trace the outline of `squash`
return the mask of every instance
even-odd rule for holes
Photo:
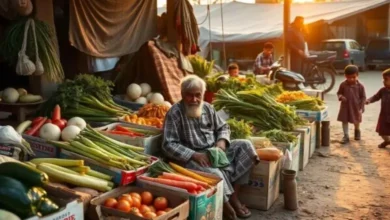
[[[280,156],[281,158],[283,154],[279,149],[275,148],[263,148],[261,149],[256,149],[256,151],[260,159],[260,160],[271,161],[276,161],[280,159]]]

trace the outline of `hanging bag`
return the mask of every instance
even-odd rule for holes
[[[35,65],[36,69],[34,73],[34,75],[42,75],[44,72],[44,68],[42,63],[39,57],[39,53],[38,48],[36,34],[35,21],[33,20],[31,20],[32,29],[33,33],[35,47],[36,57]]]
[[[18,55],[18,60],[16,66],[16,73],[19,75],[27,76],[28,75],[32,75],[36,70],[35,64],[32,62],[26,54],[27,40],[29,27],[30,27],[32,19],[28,19],[25,25],[24,37],[23,41],[22,48]]]

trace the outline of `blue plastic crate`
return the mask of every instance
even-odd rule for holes
[[[117,104],[123,106],[132,110],[137,111],[144,106],[141,104],[124,100],[125,95],[116,95],[113,97],[113,101]]]

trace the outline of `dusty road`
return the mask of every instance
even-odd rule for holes
[[[339,105],[336,96],[338,86],[343,79],[343,76],[338,76],[335,89],[328,94],[325,99],[329,106],[331,118],[331,146],[318,149],[303,172],[298,174],[299,210],[294,212],[283,210],[283,193],[268,212],[253,211],[252,219],[375,219],[390,219],[390,160],[389,149],[378,149],[377,145],[382,141],[375,131],[380,104],[376,103],[367,107],[363,117],[362,132],[362,141],[351,141],[350,145],[342,146],[337,142],[343,137],[341,124],[336,121]],[[360,74],[360,81],[365,85],[368,98],[374,94],[382,84],[381,76],[379,71],[371,71]],[[353,126],[350,126],[350,134],[353,134]]]

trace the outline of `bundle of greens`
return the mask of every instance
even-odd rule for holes
[[[266,88],[260,88],[255,90],[242,91],[238,92],[228,91],[222,89],[216,94],[216,98],[213,103],[213,104],[217,110],[224,108],[230,115],[230,116],[250,122],[257,128],[264,131],[275,129],[290,131],[292,131],[296,125],[301,125],[305,121],[298,117],[293,107],[276,102],[273,96],[269,94]]]
[[[230,118],[232,119],[227,120],[227,124],[229,125],[231,133],[230,138],[233,139],[247,139],[252,136],[252,129],[250,125],[243,120],[240,120],[240,121],[234,118]]]
[[[118,117],[132,113],[131,110],[125,108],[114,103],[111,93],[112,88],[114,85],[111,81],[107,81],[99,77],[88,74],[80,74],[73,80],[69,80],[59,85],[57,90],[45,104],[42,109],[41,115],[50,116],[52,110],[56,104],[60,104],[64,116],[68,118],[78,116],[83,118],[88,121],[118,121]]]
[[[317,111],[321,111],[325,109],[325,107],[322,101],[317,98],[309,98],[311,99],[298,100],[284,103],[291,106],[293,106],[297,109],[302,110]]]
[[[212,71],[214,65],[214,61],[209,62],[209,61],[198,55],[190,55],[192,56],[188,56],[188,58],[193,68],[195,74],[202,78],[203,78],[210,74]]]
[[[297,139],[297,136],[290,132],[286,132],[281,130],[274,129],[272,130],[266,131],[261,133],[261,136],[268,138],[270,141],[275,142],[281,142],[296,143]]]
[[[42,21],[34,19],[35,22],[37,45],[39,53],[39,57],[43,65],[44,69],[44,74],[46,75],[47,79],[53,82],[61,82],[64,78],[64,72],[62,67],[60,61],[56,48],[56,36],[54,31],[49,25]],[[7,61],[12,64],[16,64],[18,58],[18,54],[22,47],[25,25],[28,20],[24,18],[11,25],[8,30],[7,30],[0,46],[0,53],[3,58]],[[27,47],[26,52],[31,61],[36,61],[36,50],[33,38],[33,32],[31,27],[28,32],[28,36]]]
[[[250,90],[265,87],[256,81],[255,75],[251,74],[247,75],[246,76],[245,78],[231,77],[226,80],[221,80],[222,73],[221,73],[206,78],[206,80],[207,90],[211,92],[217,92],[221,89],[230,90],[236,92],[246,90]]]

